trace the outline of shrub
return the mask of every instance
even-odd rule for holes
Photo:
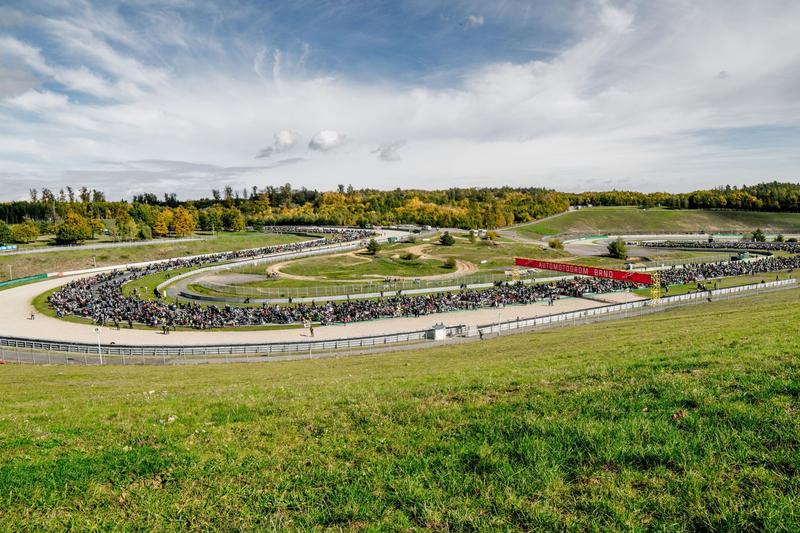
[[[627,259],[627,247],[625,241],[620,238],[615,239],[617,240],[611,241],[608,245],[608,251],[610,256],[614,258],[621,259]]]
[[[564,249],[564,245],[562,241],[558,239],[554,238],[548,241],[548,244],[550,248],[558,250],[562,250]]]
[[[452,257],[449,257],[445,262],[444,266],[448,269],[455,269],[457,264],[456,260]]]
[[[455,240],[453,236],[448,233],[450,232],[445,232],[440,238],[440,244],[444,246],[452,246],[455,242]]]
[[[410,252],[407,252],[401,256],[401,259],[408,261],[410,261],[414,260],[418,258],[418,255],[415,254]]]
[[[373,238],[369,242],[367,246],[367,252],[371,255],[376,255],[379,250],[380,250],[380,246],[378,242]]]

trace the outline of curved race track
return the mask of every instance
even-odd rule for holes
[[[387,319],[356,323],[315,327],[315,340],[326,340],[405,332],[431,328],[435,324],[443,322],[448,325],[482,325],[519,318],[528,318],[607,305],[603,302],[581,298],[565,298],[550,306],[542,303],[493,309],[432,314],[428,316]],[[34,310],[32,300],[41,293],[88,275],[59,278],[0,291],[0,335],[44,340],[92,343],[97,342],[94,325],[76,323],[42,315]],[[309,340],[308,332],[301,328],[273,330],[248,330],[244,328],[228,331],[179,331],[164,335],[161,331],[124,328],[118,331],[113,328],[102,327],[100,336],[101,344],[150,345],[179,345],[261,343]],[[639,298],[630,294],[620,293],[603,295],[606,300],[631,301]],[[30,319],[31,312],[35,312],[35,320]]]

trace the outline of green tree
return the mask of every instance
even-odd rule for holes
[[[222,222],[225,230],[230,231],[240,231],[244,229],[245,225],[245,220],[241,212],[235,208],[231,208],[224,211],[222,217]]]
[[[20,243],[28,243],[35,240],[40,236],[38,225],[29,219],[26,219],[25,221],[12,227],[12,235],[15,242]]]
[[[129,217],[126,219],[117,219],[116,223],[118,236],[121,240],[128,241],[133,240],[139,237],[139,228],[135,221]]]
[[[144,222],[139,225],[139,233],[138,237],[143,240],[149,240],[153,238],[152,228]]]
[[[93,218],[89,220],[89,224],[91,229],[91,237],[93,240],[97,234],[102,234],[105,229],[105,225],[101,219],[97,218]]]
[[[87,220],[77,213],[72,212],[67,214],[65,218],[57,227],[55,235],[57,244],[74,244],[79,243],[91,238],[91,229]]]
[[[455,243],[455,239],[454,238],[450,233],[446,231],[440,238],[440,244],[444,246],[451,246]]]
[[[9,226],[2,221],[0,221],[0,245],[6,245],[14,242],[14,240],[11,229]]]
[[[614,258],[621,259],[627,259],[627,247],[625,242],[622,238],[618,238],[615,240],[610,242],[607,247],[610,256]]]
[[[785,242],[785,238],[784,235],[780,234],[776,236],[775,241],[776,242],[782,243]]]
[[[766,237],[763,231],[759,228],[752,232],[752,240],[756,242],[764,242],[766,241]]]
[[[562,241],[556,238],[555,238],[548,240],[548,246],[553,249],[559,250],[563,250],[564,249],[564,245]]]
[[[380,250],[380,245],[373,237],[368,243],[367,248],[367,252],[371,255],[376,255],[379,250]]]

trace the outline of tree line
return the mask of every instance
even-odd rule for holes
[[[102,233],[118,240],[146,239],[156,237],[189,235],[198,229],[208,231],[237,231],[247,226],[282,225],[324,225],[357,226],[403,224],[419,224],[439,227],[494,228],[530,221],[565,211],[571,205],[664,207],[693,209],[708,208],[766,211],[800,211],[800,184],[773,182],[750,186],[728,186],[685,193],[618,191],[567,193],[541,188],[454,188],[430,191],[397,189],[386,191],[339,186],[333,192],[294,188],[288,183],[278,187],[253,187],[236,190],[230,186],[212,191],[210,197],[181,201],[172,192],[160,197],[151,193],[137,195],[130,201],[109,201],[102,192],[84,187],[77,189],[68,186],[56,193],[48,189],[31,189],[29,200],[0,203],[0,243],[32,241],[44,234],[52,234],[59,244],[69,244],[86,241]]]

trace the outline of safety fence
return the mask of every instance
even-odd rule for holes
[[[0,358],[12,362],[48,364],[113,364],[117,365],[146,364],[162,365],[173,364],[195,364],[207,362],[236,362],[278,360],[285,358],[315,357],[324,354],[347,353],[351,351],[371,351],[389,347],[442,341],[451,338],[487,337],[517,330],[532,330],[560,325],[576,324],[626,316],[632,317],[672,308],[683,304],[731,298],[748,294],[794,287],[797,279],[784,280],[664,297],[657,301],[645,300],[603,306],[582,310],[477,326],[457,325],[447,326],[441,325],[428,329],[407,332],[329,340],[310,340],[278,343],[194,345],[190,346],[140,345],[139,346],[48,341],[15,337],[0,337]]]
[[[12,337],[0,337],[0,356],[4,361],[47,364],[115,364],[119,365],[144,364],[184,364],[226,361],[245,361],[254,357],[268,357],[295,355],[308,355],[372,349],[435,340],[435,329],[427,329],[400,333],[328,340],[254,344],[233,344],[178,346],[148,345],[100,345],[88,343],[58,342]],[[465,336],[466,325],[444,327],[446,337]]]

